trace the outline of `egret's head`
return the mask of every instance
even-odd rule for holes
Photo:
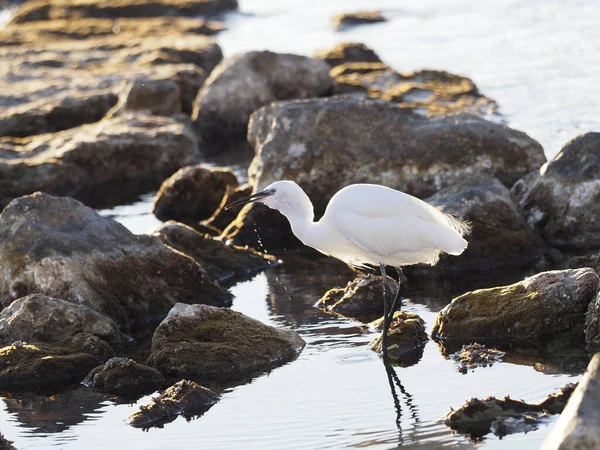
[[[294,181],[278,181],[271,184],[264,189],[256,193],[233,202],[225,206],[225,210],[248,203],[253,202],[259,202],[264,204],[273,209],[278,210],[286,216],[296,213],[310,214],[312,221],[312,204],[303,190]]]

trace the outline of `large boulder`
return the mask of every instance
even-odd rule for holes
[[[248,131],[249,140],[257,153],[249,169],[249,182],[256,191],[279,179],[292,179],[301,186],[312,200],[317,218],[323,213],[330,198],[340,189],[352,183],[375,183],[388,186],[422,198],[429,196],[446,187],[457,183],[470,174],[481,172],[496,176],[505,186],[510,186],[523,175],[542,165],[545,159],[542,147],[525,134],[475,116],[465,114],[436,117],[423,117],[386,102],[338,97],[334,98],[278,103],[260,109],[253,114]],[[271,245],[293,245],[287,220],[262,205],[245,206],[225,234],[239,243],[255,244],[254,226],[259,223],[263,231],[263,238]]]
[[[108,360],[106,363],[95,368],[86,376],[82,383],[87,386],[103,392],[125,396],[139,396],[153,392],[161,388],[165,382],[165,380],[161,373],[155,369],[136,362],[126,357],[115,357]]]
[[[517,182],[511,191],[518,198],[528,222],[540,234],[555,245],[559,246],[583,248],[600,247],[600,133],[591,132],[577,137],[566,144],[553,160],[548,162],[536,173],[531,174]]]
[[[182,168],[164,182],[158,192],[154,201],[153,212],[156,217],[162,221],[174,220],[193,225],[202,220],[210,218],[220,205],[227,191],[235,189],[238,185],[237,177],[228,169],[208,167],[204,165],[195,165]]]
[[[275,53],[268,51],[255,51],[234,56],[226,59],[219,64],[211,74],[199,93],[196,101],[193,118],[197,130],[202,139],[207,142],[223,138],[231,139],[245,137],[250,116],[257,109],[278,100],[299,99],[328,95],[333,87],[328,65],[324,61],[297,55]]]
[[[514,341],[548,340],[569,332],[583,337],[585,316],[589,305],[600,288],[600,280],[594,270],[584,269],[543,272],[512,285],[476,290],[457,297],[438,313],[432,331],[432,336],[443,341],[459,342]]]
[[[210,15],[218,14],[227,11],[237,9],[237,0],[140,0],[126,1],[104,0],[79,0],[75,2],[67,0],[36,0],[25,3],[16,13],[12,20],[15,23],[21,23],[35,21],[61,19],[135,17],[142,18],[162,16],[187,16]]]
[[[222,282],[232,278],[246,277],[252,273],[277,264],[274,256],[262,254],[247,247],[240,247],[226,244],[205,234],[200,233],[193,228],[177,222],[169,221],[158,228],[153,235],[158,237],[167,245],[191,257],[203,267],[209,277]]]
[[[90,370],[114,356],[114,351],[106,342],[95,336],[87,333],[81,333],[52,344],[15,342],[11,345],[0,348],[0,391],[25,390],[33,390],[44,387],[51,387],[56,388],[81,381]]]
[[[600,354],[596,354],[589,364],[585,374],[572,394],[561,415],[543,444],[541,450],[592,450],[600,448],[600,410],[598,406],[600,402]]]
[[[109,182],[170,173],[181,167],[195,162],[199,155],[194,137],[181,122],[164,117],[126,115],[54,134],[41,135],[12,146],[7,143],[0,150],[0,207],[16,197],[41,191],[52,194],[73,196],[86,189]]]
[[[295,331],[271,327],[230,309],[201,305],[176,304],[155,331],[152,342],[152,351],[147,364],[156,368],[165,375],[188,375],[204,380],[226,382],[254,375],[282,364],[296,358],[306,343]]]
[[[203,268],[196,261],[164,244],[157,236],[136,236],[114,220],[100,216],[93,210],[70,198],[61,198],[39,193],[12,201],[0,215],[0,265],[3,269],[0,275],[0,306],[5,307],[18,298],[34,293],[38,293],[87,306],[114,319],[123,328],[132,323],[160,319],[178,302],[205,303],[222,306],[231,304],[231,295],[207,275]]]
[[[541,238],[532,231],[526,223],[520,208],[511,195],[509,189],[496,179],[488,175],[477,175],[465,179],[445,188],[425,200],[430,204],[437,207],[443,212],[460,217],[469,221],[471,225],[471,232],[468,237],[469,244],[465,252],[459,256],[443,255],[438,264],[439,269],[464,270],[472,270],[477,271],[504,268],[514,269],[518,267],[526,267],[540,259],[544,252],[545,245]]]
[[[0,312],[0,345],[5,346],[17,341],[30,342],[56,342],[81,332],[92,334],[102,339],[117,348],[121,345],[121,333],[113,320],[101,314],[86,306],[37,294],[32,294],[14,301]]]

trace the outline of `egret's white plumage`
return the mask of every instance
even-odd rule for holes
[[[420,263],[436,264],[441,252],[458,255],[466,249],[468,243],[462,236],[470,229],[466,222],[445,214],[420,199],[384,186],[368,184],[354,184],[342,189],[332,197],[321,220],[313,222],[314,215],[311,200],[296,183],[289,181],[277,181],[261,191],[269,194],[257,200],[274,209],[278,210],[288,218],[294,233],[304,244],[354,266],[376,265],[383,264],[398,267]]]

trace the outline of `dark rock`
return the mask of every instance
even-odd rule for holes
[[[146,18],[162,16],[203,16],[217,14],[237,9],[237,0],[137,0],[133,1],[113,0],[79,0],[75,1],[65,0],[34,0],[26,3],[18,10],[12,20],[13,23],[21,23],[35,21],[60,19],[99,18],[110,18],[131,17]]]
[[[354,63],[336,67],[330,72],[334,78],[334,94],[351,94],[378,99],[382,99],[397,104],[404,109],[428,115],[443,115],[462,112],[476,114],[483,116],[496,113],[497,105],[493,100],[480,93],[473,81],[466,77],[442,71],[426,70],[403,74],[389,68],[374,64],[358,64]]]
[[[585,333],[587,346],[591,353],[600,352],[600,291],[595,299],[590,302],[585,321]],[[579,269],[583,271],[587,269]]]
[[[220,139],[245,138],[250,116],[257,109],[278,100],[299,99],[328,95],[333,87],[328,65],[320,60],[297,55],[275,53],[267,51],[240,54],[226,59],[220,63],[210,75],[197,97],[192,118],[199,134],[206,143]]]
[[[558,414],[563,410],[575,388],[576,384],[568,384],[558,393],[549,395],[544,401],[534,404],[530,404],[520,400],[514,400],[507,396],[502,400],[491,397],[481,400],[473,398],[457,410],[452,410],[440,420],[458,433],[466,434],[473,439],[479,439],[491,431],[501,437],[511,433],[531,431],[537,429],[540,422],[544,422],[549,414]]]
[[[563,333],[583,334],[585,316],[588,306],[599,290],[600,280],[593,270],[589,269],[542,272],[512,285],[478,290],[459,296],[439,312],[432,330],[432,336],[445,341],[455,341],[482,342],[498,340],[511,340],[522,341],[551,338]]]
[[[458,351],[452,354],[450,357],[458,363],[458,371],[464,374],[473,369],[480,367],[490,367],[495,363],[501,361],[504,354],[506,353],[492,348],[487,348],[483,345],[477,343],[465,345]]]
[[[465,270],[478,271],[501,268],[513,269],[530,266],[542,257],[546,246],[541,238],[534,233],[525,222],[520,208],[513,199],[508,188],[494,178],[486,175],[475,175],[458,181],[453,185],[445,188],[426,200],[430,204],[437,207],[445,213],[458,216],[471,222],[471,232],[468,237],[469,244],[465,252],[458,257],[443,255],[437,265],[438,269]]]
[[[226,192],[230,189],[234,189],[239,185],[236,177],[229,169],[208,167],[203,165],[195,165],[182,168],[163,183],[156,196],[153,208],[153,212],[157,218],[163,221],[174,220],[193,225],[202,220],[210,218],[220,205]]]
[[[459,182],[472,173],[486,173],[496,177],[505,185],[510,185],[524,174],[541,165],[545,159],[541,146],[525,134],[475,116],[465,114],[439,117],[422,117],[385,102],[335,97],[334,98],[278,103],[260,109],[253,114],[248,131],[249,140],[257,153],[249,169],[249,183],[256,191],[279,179],[293,179],[304,189],[314,204],[316,218],[321,216],[329,200],[340,189],[352,183],[373,183],[385,185],[422,198]],[[238,217],[223,233],[238,244],[256,244],[255,225],[260,224],[264,243],[275,247],[299,245],[291,234],[288,222],[282,215],[261,205],[251,205],[243,208]]]
[[[253,272],[278,264],[273,256],[262,254],[254,250],[226,244],[209,236],[200,233],[192,228],[180,223],[169,221],[157,229],[153,234],[158,237],[167,245],[191,257],[203,267],[210,278],[222,281],[232,278],[246,276]]]
[[[357,318],[363,321],[371,321],[381,316],[384,307],[382,283],[382,277],[369,274],[363,275],[362,274],[349,282],[345,288],[335,288],[330,290],[314,305],[325,310],[335,312],[348,317]],[[391,279],[388,279],[388,286],[391,293],[388,290],[388,295],[395,295],[397,291],[397,283]]]
[[[226,308],[219,308],[203,305],[194,305],[176,304],[155,331],[152,343],[152,351],[147,364],[156,368],[166,375],[178,375],[193,376],[203,380],[210,380],[225,382],[247,377],[275,367],[296,358],[306,343],[295,331],[275,328]]]
[[[512,189],[513,194],[518,198],[529,224],[542,236],[557,246],[581,248],[600,247],[600,134],[591,132],[577,137],[565,145],[555,158],[544,165],[537,174],[531,174],[518,181]]]
[[[7,440],[1,432],[0,434],[0,450],[16,450],[16,449],[12,444],[15,442]]]
[[[113,110],[108,113],[109,116],[117,116],[127,112],[133,112],[137,114],[143,114],[161,116],[176,116],[182,112],[181,95],[179,86],[175,81],[169,80],[150,80],[136,79],[125,86],[120,97],[120,101]]]
[[[191,258],[165,245],[159,237],[133,234],[116,221],[101,216],[91,209],[72,199],[53,197],[45,194],[39,193],[12,201],[0,215],[0,265],[3,269],[0,278],[0,306],[6,306],[15,299],[34,293],[39,293],[84,305],[112,318],[121,326],[127,327],[129,323],[160,319],[179,301],[194,303],[203,302],[221,306],[230,304],[231,295],[209,277],[200,265]]]
[[[375,23],[387,21],[387,18],[379,11],[362,11],[360,12],[340,14],[332,17],[331,22],[336,31],[341,31],[358,25]]]
[[[595,252],[595,253],[583,255],[575,256],[569,259],[567,263],[567,268],[573,269],[589,267],[594,269],[600,277],[600,252]]]
[[[111,181],[115,182],[158,173],[172,172],[180,167],[194,162],[199,155],[193,135],[179,122],[164,117],[146,116],[123,116],[53,134],[41,135],[15,146],[13,150],[0,151],[0,205],[4,205],[14,198],[41,190],[47,193],[61,195],[75,195],[82,190]]]
[[[210,218],[203,222],[205,225],[210,226],[222,231],[232,222],[235,220],[239,212],[236,208],[226,210],[225,206],[244,197],[251,195],[252,189],[247,183],[232,190],[230,189],[226,192],[219,206]]]
[[[371,49],[362,43],[349,42],[347,43],[340,43],[330,49],[318,50],[313,57],[325,60],[330,66],[337,66],[341,64],[357,62],[377,63],[381,63],[381,60],[377,54]]]
[[[417,363],[422,356],[424,346],[428,340],[424,322],[422,318],[416,314],[404,311],[396,311],[391,322],[390,329],[388,335],[388,356],[390,360],[403,366],[408,366]],[[382,337],[381,335],[370,343],[371,349],[379,353],[382,353]],[[370,323],[370,326],[381,331],[383,328],[383,317]]]
[[[600,448],[600,412],[598,406],[600,402],[600,354],[596,354],[589,364],[587,370],[563,411],[541,448],[543,450],[591,450]]]
[[[104,364],[93,369],[86,377],[83,381],[84,385],[91,387],[100,391],[112,394],[129,396],[134,395],[144,395],[155,391],[163,386],[165,380],[161,373],[155,369],[138,363],[126,357],[115,357],[110,359]]]
[[[164,391],[160,396],[153,398],[151,402],[147,405],[140,407],[140,410],[130,415],[125,421],[134,427],[147,429],[151,427],[157,427],[161,428],[167,423],[171,422],[181,415],[188,420],[201,416],[213,406],[220,399],[219,395],[207,388],[187,380],[181,380]]]
[[[101,314],[86,306],[48,297],[38,294],[33,294],[14,301],[0,312],[0,345],[4,346],[16,341],[49,343],[59,341],[82,332],[95,335],[117,348],[121,346],[121,334],[113,320]]]
[[[0,391],[29,390],[50,386],[63,386],[73,382],[79,382],[93,368],[114,356],[114,351],[106,342],[95,336],[87,333],[81,333],[52,344],[42,343],[30,343],[16,342],[11,345],[0,348]]]

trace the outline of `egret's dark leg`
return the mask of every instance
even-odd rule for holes
[[[389,316],[389,322],[391,323],[394,313],[396,309],[401,310],[402,304],[402,291],[404,286],[407,281],[407,279],[404,274],[401,268],[397,266],[398,282],[398,289],[395,296],[389,311],[390,318]]]
[[[385,264],[380,263],[380,268],[382,276],[383,287],[384,309],[383,319],[382,344],[382,354],[385,360],[387,358],[387,336],[390,324],[390,318],[388,312],[388,302],[386,284],[387,278]]]

